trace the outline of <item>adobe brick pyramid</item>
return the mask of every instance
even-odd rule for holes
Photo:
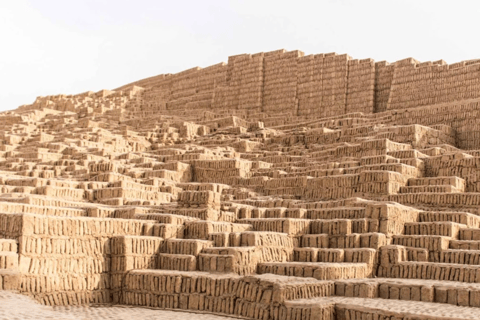
[[[0,114],[0,289],[20,291],[47,305],[117,304],[197,311],[267,320],[355,320],[480,319],[480,59],[447,65],[444,61],[420,62],[410,58],[392,63],[358,60],[334,53],[305,56],[301,51],[279,51],[231,56],[226,63],[143,79],[114,90],[37,98],[34,103]]]

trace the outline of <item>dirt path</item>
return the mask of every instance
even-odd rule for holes
[[[231,320],[235,318],[205,314],[199,314],[183,312],[149,309],[145,308],[116,306],[108,307],[51,307],[42,305],[25,296],[6,291],[0,291],[0,320],[42,320],[46,319],[59,320],[97,320],[101,319],[112,320],[130,320],[134,319],[151,320]]]

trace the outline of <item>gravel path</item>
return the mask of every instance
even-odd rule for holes
[[[134,319],[151,320],[232,320],[237,318],[233,318],[208,314],[201,314],[182,312],[150,309],[144,308],[115,306],[107,307],[51,307],[42,305],[25,296],[6,291],[0,291],[0,320],[42,320],[46,319],[59,320],[97,320],[101,319],[112,320],[130,320]]]

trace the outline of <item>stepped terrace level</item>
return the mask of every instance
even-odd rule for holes
[[[140,80],[113,90],[41,97],[12,111],[0,113],[0,290],[13,290],[52,306],[112,304],[207,313],[263,320],[480,319],[480,59],[451,64],[441,61],[419,62],[411,58],[391,63],[360,60],[336,53],[307,55],[299,51],[277,51],[228,57],[228,62]]]

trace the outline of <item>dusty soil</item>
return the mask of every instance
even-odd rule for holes
[[[116,306],[86,307],[77,307],[73,306],[63,307],[51,307],[42,305],[26,296],[6,291],[0,291],[0,320],[27,320],[31,319],[40,320],[48,319],[57,320],[100,320],[98,319],[126,320],[138,319],[147,320],[231,320],[236,318],[214,315],[151,309],[138,307]]]

